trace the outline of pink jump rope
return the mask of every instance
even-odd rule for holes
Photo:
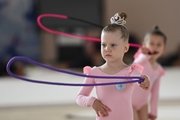
[[[99,38],[90,37],[84,36],[80,36],[73,34],[71,34],[64,32],[53,30],[46,27],[41,23],[41,19],[47,17],[51,17],[63,19],[69,19],[77,21],[80,21],[85,23],[90,24],[97,27],[102,28],[103,28],[102,26],[86,21],[81,19],[70,17],[65,15],[57,14],[40,14],[42,15],[38,16],[37,21],[38,25],[44,30],[53,34],[63,35],[69,37],[77,38],[81,39],[86,40],[97,42],[99,42],[102,40]],[[129,43],[131,47],[135,47],[139,48],[143,47],[139,44]],[[151,53],[149,49],[148,55],[149,54],[154,54],[156,53]]]

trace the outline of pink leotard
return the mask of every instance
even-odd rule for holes
[[[109,112],[107,117],[105,117],[99,116],[101,117],[96,116],[96,120],[133,120],[132,102],[132,92],[135,84],[138,84],[136,83],[132,83],[128,84],[120,84],[104,86],[97,86],[95,87],[96,89],[97,98],[89,95],[91,92],[94,87],[94,86],[82,86],[77,96],[76,101],[78,105],[88,107],[92,107],[94,100],[96,99],[100,100],[100,101],[111,109],[111,112]],[[132,65],[126,68],[115,74],[113,75],[116,76],[138,76],[138,78],[141,74],[143,67],[137,64],[132,64]],[[85,84],[92,84],[99,83],[112,82],[125,81],[128,79],[107,79],[89,78],[85,78],[84,83]],[[97,67],[92,67],[94,68],[89,67],[85,67],[84,69],[85,73],[90,75],[107,76],[112,76],[103,72]]]
[[[143,74],[147,75],[149,77],[150,81],[150,89],[146,91],[140,88],[138,87],[140,86],[135,85],[132,97],[132,103],[134,107],[138,110],[146,104],[148,103],[148,99],[151,94],[150,101],[150,113],[153,115],[157,116],[157,110],[159,94],[160,78],[164,75],[165,71],[159,63],[158,67],[155,69],[153,69],[148,59],[149,59],[148,55],[145,55],[141,53],[136,53],[134,63],[137,63],[143,66],[144,67]]]

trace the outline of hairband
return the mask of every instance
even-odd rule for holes
[[[7,71],[10,76],[11,74],[11,76],[24,81],[36,83],[43,84],[55,85],[72,86],[101,86],[108,85],[119,84],[123,84],[137,82],[143,82],[144,79],[140,77],[134,76],[96,76],[83,74],[60,69],[51,67],[40,63],[32,60],[26,57],[18,56],[11,58],[8,62],[6,68]],[[11,72],[10,67],[13,62],[17,60],[24,61],[25,61],[38,66],[55,71],[68,74],[77,76],[82,77],[96,78],[99,79],[97,78],[114,79],[133,79],[131,80],[119,82],[111,82],[105,83],[89,84],[79,84],[69,83],[55,82],[51,82],[36,80],[25,78],[21,76],[19,76]]]

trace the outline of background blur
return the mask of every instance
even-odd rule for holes
[[[176,120],[180,120],[180,94],[178,94],[180,81],[178,78],[180,70],[180,26],[180,17],[178,12],[179,10],[180,1],[176,0],[171,1],[159,0],[153,0],[149,1],[139,0],[133,1],[129,0],[123,1],[125,0],[0,0],[0,119],[3,120],[26,120],[36,119],[41,120],[55,120],[59,119],[64,120],[69,119],[78,120],[85,119],[89,120],[94,119],[94,112],[90,109],[77,106],[75,102],[75,97],[80,87],[51,86],[34,84],[20,81],[9,76],[6,71],[6,63],[14,56],[24,56],[41,63],[57,68],[70,70],[78,72],[82,72],[83,67],[87,65],[92,66],[96,66],[100,65],[104,62],[100,54],[100,44],[96,42],[85,41],[80,39],[67,37],[60,35],[51,34],[43,30],[37,25],[36,20],[39,15],[46,13],[61,14],[91,22],[100,26],[104,26],[110,23],[109,18],[118,12],[126,12],[128,16],[126,26],[130,32],[130,43],[141,43],[146,32],[152,29],[155,25],[159,26],[160,30],[166,34],[167,38],[167,47],[166,52],[159,61],[167,71],[162,80],[160,93],[159,116],[158,120],[167,120],[171,119]],[[76,83],[82,83],[83,78],[76,77],[55,72],[21,61],[15,61],[11,67],[11,71],[15,74],[30,78],[50,81]],[[46,17],[41,19],[43,25],[51,29],[78,35],[100,38],[101,28],[77,21]],[[137,49],[138,48],[130,48],[129,52],[125,56],[125,61],[127,64],[131,64],[133,60],[133,56]]]

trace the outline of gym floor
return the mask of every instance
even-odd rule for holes
[[[1,77],[0,80],[0,120],[95,120],[95,112],[91,108],[87,108],[78,106],[75,102],[75,98],[78,91],[79,87],[60,86],[46,85],[31,83],[23,81],[10,77]],[[160,96],[158,110],[158,120],[180,120],[180,98],[179,89],[180,81],[178,77],[179,75],[180,68],[166,68],[166,75],[162,78],[160,90]],[[73,83],[82,83],[83,78],[67,75],[60,73],[54,72],[40,68],[34,67],[26,68],[26,77],[34,79],[57,82],[57,81]],[[95,92],[93,91],[92,95],[95,95]]]

